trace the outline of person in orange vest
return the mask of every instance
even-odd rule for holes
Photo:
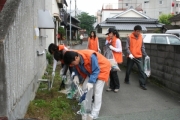
[[[99,118],[98,117],[102,102],[102,95],[103,89],[105,82],[108,82],[109,74],[111,67],[111,65],[109,61],[101,54],[92,50],[79,50],[75,51],[69,51],[65,52],[63,60],[66,62],[64,63],[70,65],[70,64],[74,65],[77,71],[76,75],[79,74],[85,79],[84,83],[83,84],[83,89],[87,89],[88,91],[94,87],[94,101],[92,105],[92,110],[90,115],[89,116],[93,119]],[[77,80],[75,76],[73,81],[76,83],[79,83],[78,78]]]
[[[87,48],[91,50],[93,50],[97,52],[101,52],[100,47],[99,49],[99,44],[98,37],[96,35],[95,31],[91,31],[90,34],[89,38],[88,39]]]
[[[106,40],[106,44],[110,44],[109,48],[112,50],[114,57],[115,61],[119,64],[121,64],[123,62],[122,51],[122,47],[121,42],[120,40],[118,31],[113,28],[109,28],[108,31],[108,33],[107,33],[109,37],[110,38]],[[119,79],[117,73],[118,72],[113,70],[113,68],[110,72],[110,85],[108,89],[105,91],[113,91],[117,93],[118,92],[120,88],[120,84]]]
[[[139,82],[140,86],[143,90],[147,90],[146,85],[146,78],[147,78],[144,72],[143,67],[143,61],[142,57],[144,56],[149,57],[146,52],[145,49],[144,43],[143,42],[143,38],[141,33],[142,29],[140,25],[136,25],[134,28],[134,30],[128,37],[126,43],[126,51],[128,56],[127,59],[127,67],[125,77],[125,81],[123,81],[127,84],[129,84],[129,76],[131,72],[131,70],[134,64],[136,64],[138,68],[139,72]]]

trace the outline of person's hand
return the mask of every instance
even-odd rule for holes
[[[62,81],[65,81],[66,79],[66,75],[63,75],[62,77]]]
[[[131,53],[129,56],[130,59],[133,59],[134,57]]]
[[[78,76],[75,76],[73,80],[73,81],[75,84],[79,84],[79,80]]]
[[[60,76],[64,75],[63,74],[63,71],[65,70],[61,69],[60,72]]]
[[[88,91],[93,88],[93,84],[91,83],[87,83],[86,88],[87,86]]]
[[[98,52],[101,53],[101,51],[102,50],[98,49]]]
[[[112,51],[114,48],[111,44],[109,47]]]
[[[53,78],[55,76],[55,72],[53,70],[52,74]]]
[[[149,59],[149,58],[148,54],[145,58],[145,59]]]

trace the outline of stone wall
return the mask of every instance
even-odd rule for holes
[[[15,120],[19,118],[23,118],[28,106],[29,102],[34,98],[38,85],[37,80],[42,77],[46,67],[46,56],[45,54],[41,56],[37,56],[37,51],[42,52],[45,48],[45,38],[35,36],[34,28],[38,26],[38,9],[44,9],[44,0],[7,0],[6,4],[0,14],[0,73],[0,116],[7,116],[9,120]]]
[[[152,71],[151,77],[155,78],[156,81],[169,89],[170,89],[176,92],[180,93],[180,55],[180,46],[178,45],[170,45],[152,44],[145,44],[147,54],[148,54],[151,60],[151,73]],[[99,38],[100,42],[99,41],[101,50],[103,50],[102,49],[105,43],[105,38]],[[125,49],[125,42],[124,40],[122,41],[123,53],[126,54]],[[124,55],[124,60],[123,65],[126,66],[126,58]],[[134,69],[137,69],[136,65],[135,67],[134,65]]]

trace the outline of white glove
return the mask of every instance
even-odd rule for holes
[[[86,86],[88,90],[88,91],[93,88],[93,84],[91,83],[87,83]]]
[[[134,57],[131,53],[129,56],[130,59],[133,59]]]
[[[53,70],[52,74],[53,78],[55,76],[55,72]]]
[[[145,58],[145,59],[149,59],[149,58],[148,54]]]
[[[60,71],[60,76],[64,75],[63,74],[63,70],[64,72],[63,67]]]
[[[72,72],[72,73],[71,75],[72,79],[75,74],[75,72]]]
[[[101,51],[98,47],[98,52],[101,53]]]
[[[62,77],[62,81],[66,80],[66,75],[63,75]]]
[[[75,84],[79,84],[79,80],[78,76],[75,76],[73,80],[73,81]]]

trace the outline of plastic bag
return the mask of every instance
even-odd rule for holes
[[[112,51],[109,47],[109,44],[108,44],[104,46],[103,49],[104,54],[103,55],[110,61],[112,70],[116,71],[120,71],[120,69],[115,59],[114,60],[114,56]]]
[[[147,76],[148,78],[151,74],[150,61],[150,57],[145,57],[144,64],[144,72]]]

